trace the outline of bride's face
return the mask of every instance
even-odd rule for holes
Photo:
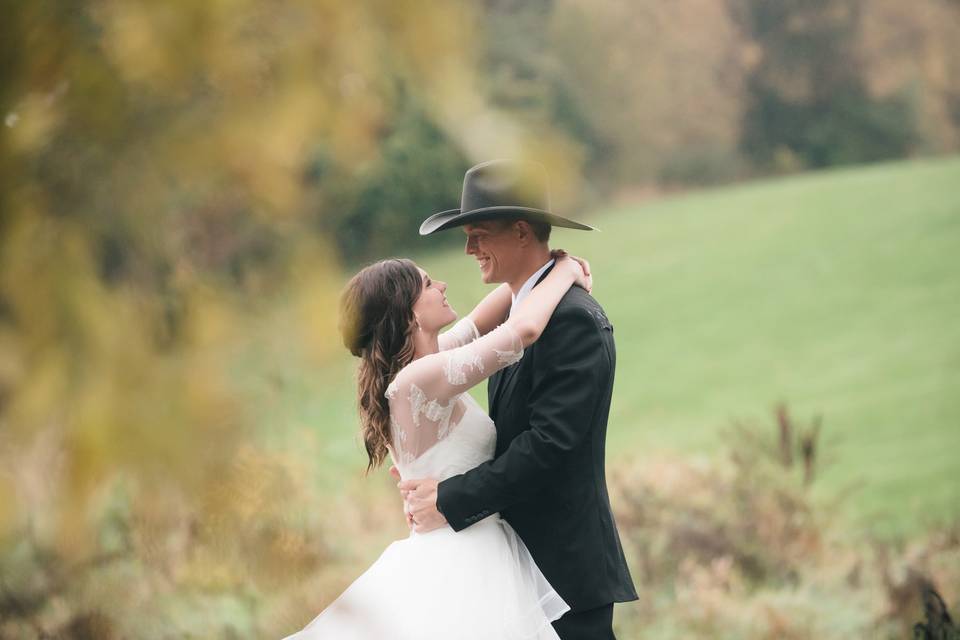
[[[432,279],[423,269],[419,269],[423,280],[423,287],[417,300],[414,304],[413,309],[422,330],[430,332],[437,332],[445,326],[457,319],[457,313],[451,308],[446,299],[445,293],[447,286],[445,282]]]

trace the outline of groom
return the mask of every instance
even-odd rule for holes
[[[615,369],[613,328],[600,306],[583,288],[570,287],[538,341],[526,349],[522,360],[492,375],[488,384],[489,412],[498,432],[495,458],[467,472],[438,483],[435,479],[407,480],[400,484],[415,531],[424,532],[449,524],[457,532],[498,511],[518,533],[546,578],[572,610],[553,624],[562,640],[612,639],[613,603],[637,600],[610,507],[605,478],[605,440]],[[421,236],[460,226],[467,235],[465,252],[479,261],[484,283],[507,282],[512,289],[515,307],[553,266],[548,245],[551,225],[591,231],[589,226],[550,213],[545,171],[537,164],[498,160],[474,166],[465,175],[460,208],[435,214],[421,224]]]

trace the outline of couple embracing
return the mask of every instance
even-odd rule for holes
[[[372,468],[391,458],[403,498],[411,536],[393,543],[344,593],[291,640],[429,640],[612,639],[613,603],[637,599],[609,503],[605,478],[605,438],[615,370],[613,327],[590,293],[592,283],[588,262],[548,248],[551,227],[592,228],[550,213],[545,171],[537,164],[500,160],[474,166],[465,175],[460,208],[431,215],[420,227],[421,236],[461,226],[466,235],[466,253],[477,259],[484,283],[503,283],[449,329],[458,317],[445,300],[446,285],[404,258],[385,260],[364,268],[349,281],[341,301],[341,329],[345,345],[359,358],[359,404],[363,438]],[[488,414],[465,392],[484,381],[488,383]]]

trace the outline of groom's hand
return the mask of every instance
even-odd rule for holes
[[[447,524],[445,517],[439,512],[436,505],[438,481],[434,479],[404,480],[397,485],[406,498],[406,511],[412,520],[414,531],[424,533],[437,529]]]

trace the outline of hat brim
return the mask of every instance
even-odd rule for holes
[[[432,215],[423,221],[418,232],[423,236],[470,223],[484,220],[501,219],[512,219],[516,218],[548,223],[553,226],[582,230],[593,231],[594,227],[559,216],[543,210],[533,208],[506,206],[493,206],[462,212],[459,208],[440,212]]]

